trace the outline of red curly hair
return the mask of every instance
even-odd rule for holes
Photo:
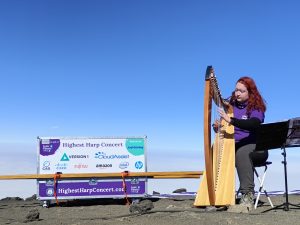
[[[247,88],[249,95],[248,103],[247,108],[247,112],[249,112],[255,109],[260,111],[265,112],[266,110],[266,105],[265,101],[262,97],[258,90],[256,85],[253,79],[249,77],[245,76],[240,78],[239,79],[236,83],[242,83]],[[236,99],[235,94],[234,90],[230,98],[230,103],[232,104],[234,103]]]

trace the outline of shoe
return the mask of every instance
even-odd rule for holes
[[[254,196],[252,192],[248,192],[248,193],[242,195],[240,202],[240,204],[252,204],[253,206],[254,202]]]
[[[248,192],[248,193],[242,195],[241,200],[240,198],[240,203],[236,205],[230,206],[227,211],[227,212],[240,213],[249,213],[254,207],[254,196],[252,192]]]
[[[248,192],[248,193],[242,195],[240,202],[240,205],[245,205],[248,209],[248,211],[251,211],[254,207],[254,194],[252,192]]]

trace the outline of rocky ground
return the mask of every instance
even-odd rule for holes
[[[287,224],[293,225],[300,224],[300,209],[291,206],[290,211],[284,211],[282,208],[265,212],[264,211],[271,208],[267,200],[262,196],[262,205],[255,210],[253,210],[248,213],[233,213],[225,210],[212,208],[206,209],[193,208],[193,199],[184,198],[162,199],[152,199],[144,200],[134,205],[130,206],[124,204],[124,200],[116,200],[110,199],[61,202],[59,207],[52,203],[49,208],[42,207],[42,202],[38,201],[33,198],[25,200],[18,198],[7,198],[0,200],[0,224],[20,224],[45,225],[60,224],[81,225],[104,224],[108,225],[113,224],[141,224],[145,225],[156,224],[176,225],[182,224],[190,225],[194,224],[209,225],[215,224],[230,225],[244,224],[245,225],[275,225]],[[273,196],[271,198],[275,206],[282,204],[286,199],[282,196]],[[300,204],[300,195],[289,195],[289,201],[294,204]]]

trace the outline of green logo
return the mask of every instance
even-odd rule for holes
[[[65,152],[64,155],[62,157],[60,161],[69,161],[69,158]]]
[[[138,139],[127,139],[126,142],[126,147],[129,153],[131,153],[131,154],[136,156],[143,155],[144,153],[144,139],[140,139],[142,138]]]

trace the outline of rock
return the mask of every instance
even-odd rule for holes
[[[38,221],[39,220],[39,216],[40,214],[38,210],[39,209],[33,209],[31,210],[30,210],[26,216],[26,218],[24,222]]]
[[[180,188],[175,190],[174,189],[173,193],[184,193],[188,191],[184,188]]]
[[[35,193],[33,196],[32,194],[32,196],[25,199],[25,201],[32,201],[37,199],[37,197]]]
[[[132,213],[147,213],[145,212],[149,211],[154,208],[153,202],[150,200],[146,200],[148,199],[144,200],[143,200],[137,203],[130,205],[130,207],[129,211]]]
[[[176,206],[172,205],[170,205],[165,208],[167,209],[176,208]]]
[[[24,199],[19,197],[8,197],[1,199],[1,201],[24,201]]]
[[[230,206],[229,207],[227,211],[227,212],[238,213],[249,213],[252,209],[253,211],[253,206],[250,204],[239,204]]]

